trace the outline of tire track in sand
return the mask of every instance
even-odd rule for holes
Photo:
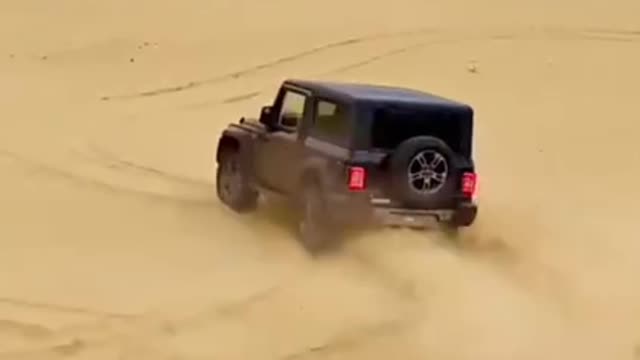
[[[183,185],[187,185],[201,187],[205,186],[209,188],[209,184],[202,181],[195,180],[188,177],[176,174],[150,166],[141,164],[121,158],[99,146],[92,144],[89,147],[90,154],[86,154],[76,151],[76,155],[93,163],[112,169],[123,171],[132,171],[141,174],[161,179],[165,181]]]
[[[598,39],[608,40],[615,41],[640,41],[640,30],[617,29],[613,28],[590,28],[582,30],[587,34],[592,35],[596,35],[600,36],[604,35],[607,37],[599,37]]]
[[[16,298],[6,297],[0,297],[0,303],[13,306],[43,310],[60,313],[64,313],[82,315],[87,315],[98,318],[125,319],[131,319],[136,317],[137,315],[97,310],[81,307],[60,305],[49,303],[45,303]]]
[[[274,360],[290,360],[323,359],[352,350],[365,345],[376,339],[393,336],[403,336],[413,329],[414,322],[411,320],[396,320],[359,328],[337,335],[325,343],[313,345],[302,351],[296,352]]]
[[[180,197],[158,192],[147,191],[142,189],[129,188],[125,186],[112,183],[96,178],[84,175],[33,159],[24,156],[18,153],[4,149],[0,149],[0,156],[16,161],[22,167],[30,171],[43,173],[69,182],[88,187],[119,195],[125,195],[141,199],[147,201],[156,201],[175,204],[193,206],[209,206],[215,203],[214,199],[201,197]]]
[[[365,42],[391,37],[399,37],[427,33],[432,31],[429,29],[416,29],[418,30],[405,31],[393,33],[383,33],[351,38],[334,42],[319,46],[279,58],[230,73],[224,74],[208,79],[192,81],[178,85],[138,92],[130,94],[104,96],[100,99],[104,101],[119,100],[130,100],[140,98],[151,97],[180,92],[239,78],[281,65],[285,64],[326,51],[338,48],[343,48],[359,44]]]
[[[430,45],[445,44],[460,42],[491,40],[519,40],[524,33],[515,32],[510,34],[504,33],[498,33],[476,38],[472,37],[466,37],[446,39],[434,39],[427,41],[422,41],[406,46],[389,49],[370,56],[318,74],[312,75],[319,78],[336,75],[360,68],[391,57],[408,53]],[[609,41],[612,42],[633,42],[640,41],[640,30],[594,29],[578,29],[574,30],[564,30],[565,35],[569,35],[569,39],[574,40]],[[209,102],[200,106],[186,106],[189,108],[199,108],[220,105],[237,103],[250,100],[265,93],[266,88],[258,90],[254,90],[225,98],[215,102]],[[551,31],[557,30],[555,29],[548,29]]]
[[[196,312],[180,319],[165,319],[148,315],[140,315],[135,319],[129,319],[125,322],[111,324],[99,321],[72,326],[58,331],[47,330],[37,326],[39,333],[44,333],[44,340],[21,349],[17,349],[0,353],[0,359],[39,358],[64,358],[70,356],[79,356],[86,350],[101,348],[112,348],[116,353],[125,354],[133,347],[138,356],[141,350],[145,355],[154,355],[154,358],[196,359],[192,356],[184,356],[168,348],[162,349],[154,345],[163,339],[210,322],[223,319],[241,319],[251,307],[284,291],[286,286],[281,285],[268,288],[236,301],[220,304]],[[411,319],[403,319],[389,320],[350,329],[331,337],[326,341],[320,343],[303,345],[301,349],[272,360],[297,360],[320,355],[325,356],[342,352],[364,344],[372,339],[406,333],[411,327],[412,323]]]
[[[325,72],[314,75],[314,77],[320,77],[338,74],[350,70],[367,65],[373,62],[392,56],[409,52],[415,48],[419,48],[427,44],[429,42],[419,42],[409,45],[390,49],[376,54],[361,60],[356,61]],[[208,101],[203,103],[189,104],[181,107],[185,109],[197,109],[208,108],[214,106],[238,103],[253,99],[263,94],[267,91],[267,87],[259,90],[254,90],[224,98],[220,100]]]
[[[143,314],[129,315],[108,313],[73,307],[66,307],[49,304],[32,303],[14,299],[7,300],[13,305],[31,307],[52,312],[77,313],[94,316],[95,320],[74,324],[55,330],[36,324],[30,324],[0,320],[0,332],[5,327],[12,331],[25,335],[25,339],[29,341],[29,346],[15,348],[8,351],[0,351],[0,359],[41,358],[52,358],[75,356],[86,350],[101,348],[116,348],[118,353],[123,353],[130,347],[145,348],[147,343],[152,343],[160,337],[172,336],[178,328],[197,326],[198,321],[204,316],[216,318],[227,317],[240,317],[247,308],[265,299],[280,289],[275,286],[252,294],[240,299],[221,303],[201,311],[197,311],[187,317],[169,316],[159,316],[155,314]],[[163,355],[159,358],[176,358],[165,353],[159,354],[153,355]]]

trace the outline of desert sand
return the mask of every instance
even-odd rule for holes
[[[2,0],[0,11],[0,359],[236,360],[379,359],[504,360],[547,359],[632,360],[640,342],[640,243],[636,228],[640,154],[636,142],[640,116],[640,3],[636,0],[544,0],[533,2],[498,0],[367,1],[133,0],[60,1]],[[256,116],[260,107],[270,101],[280,81],[289,77],[370,82],[413,87],[470,103],[476,110],[475,156],[480,175],[478,224],[463,233],[463,247],[453,246],[436,233],[394,230],[351,238],[340,252],[313,260],[297,245],[277,208],[262,207],[257,213],[240,217],[222,206],[215,197],[213,156],[221,128],[242,116]]]

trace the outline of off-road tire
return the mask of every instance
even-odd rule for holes
[[[445,235],[453,239],[456,239],[460,233],[461,228],[469,227],[475,222],[477,215],[477,207],[472,209],[460,209],[456,210],[451,218],[444,222],[440,223],[440,228]]]
[[[221,154],[216,173],[216,190],[218,198],[226,205],[234,211],[242,213],[251,211],[256,209],[258,198],[258,192],[251,186],[247,169],[240,156],[240,153],[234,149],[224,149]]]
[[[305,249],[313,255],[315,255],[328,250],[337,244],[337,233],[333,223],[330,219],[328,208],[325,200],[322,195],[322,190],[320,186],[313,181],[303,185],[300,191],[300,196],[297,209],[298,210],[297,235],[298,240]]]
[[[453,217],[449,221],[450,225],[457,228],[462,227],[468,227],[472,225],[475,221],[477,217],[477,212],[478,212],[477,208],[469,209],[460,208],[454,213]]]
[[[445,142],[437,138],[428,136],[416,136],[401,143],[395,150],[390,159],[391,179],[391,190],[396,198],[405,204],[411,207],[424,208],[436,208],[447,207],[451,201],[451,194],[455,191],[457,180],[459,176],[458,172],[454,163],[454,153]],[[413,189],[409,178],[410,166],[419,154],[426,154],[439,154],[445,162],[446,168],[446,176],[439,187],[431,193],[421,193]]]

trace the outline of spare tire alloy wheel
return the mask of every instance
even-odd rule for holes
[[[445,156],[437,151],[429,149],[418,152],[410,161],[408,167],[408,177],[409,187],[415,192],[422,195],[431,195],[437,193],[443,188],[447,181],[449,174],[449,165]]]

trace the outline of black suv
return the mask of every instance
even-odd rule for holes
[[[259,119],[241,119],[224,130],[217,146],[217,193],[222,202],[237,212],[255,210],[259,194],[275,194],[289,198],[296,211],[299,237],[303,245],[312,251],[337,240],[345,226],[374,224],[423,228],[433,224],[453,229],[472,225],[478,210],[474,200],[476,176],[472,154],[473,110],[470,106],[411,89],[351,83],[338,83],[298,80],[285,80],[272,105],[263,107]]]

